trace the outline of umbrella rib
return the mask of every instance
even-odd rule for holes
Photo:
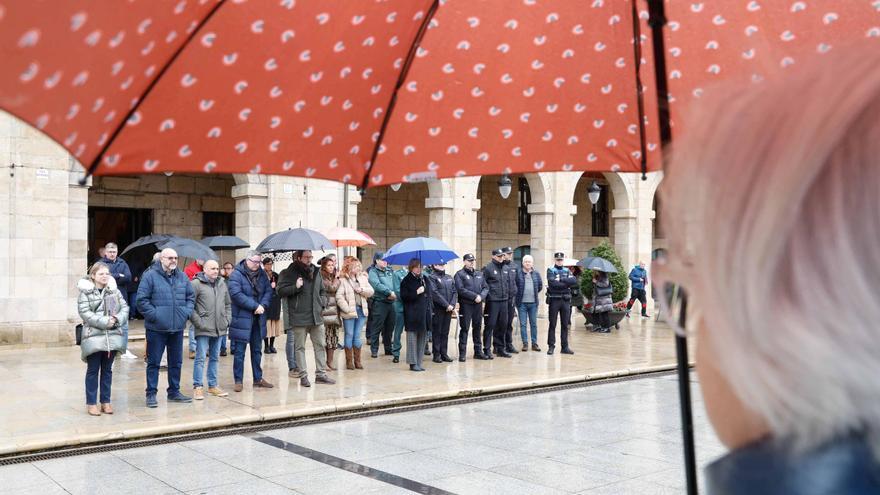
[[[633,27],[633,43],[635,63],[635,77],[637,97],[639,135],[641,176],[642,180],[647,180],[647,140],[645,122],[644,87],[641,76],[641,61],[642,57],[641,44],[641,34],[640,21],[636,4],[636,0],[632,0],[631,3]]]
[[[661,148],[665,148],[672,140],[671,121],[669,103],[665,42],[663,35],[663,29],[667,22],[663,0],[648,0],[649,8],[649,22],[652,32],[652,39],[655,68],[655,80],[657,96],[658,116],[661,141]]]
[[[85,185],[89,177],[94,174],[105,154],[134,113],[140,108],[152,90],[168,69],[175,61],[192,40],[208,22],[214,14],[225,2],[225,0],[215,0],[216,3],[196,27],[181,44],[149,84],[139,98],[136,105],[132,106],[108,140],[100,151],[95,157],[87,169],[86,174],[78,181],[81,186]]]
[[[390,118],[392,114],[396,104],[399,91],[408,76],[409,71],[418,49],[430,23],[439,7],[439,0],[434,0],[425,16],[408,53],[391,96],[389,103],[386,109],[377,139],[371,155],[370,166],[366,171],[361,186],[361,191],[365,191],[368,186],[372,169],[375,167],[379,150],[383,142],[386,131],[390,122]]]

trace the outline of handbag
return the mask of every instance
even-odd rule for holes
[[[81,323],[75,326],[75,342],[77,346],[81,345],[82,339],[83,328],[83,324]]]

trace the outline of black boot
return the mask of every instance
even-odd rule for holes
[[[269,337],[269,343],[270,353],[275,354],[277,353],[277,351],[275,347],[274,348],[275,337],[271,337],[270,339]]]
[[[266,354],[270,354],[271,353],[269,345],[269,340],[268,338],[264,338],[264,351],[262,351]]]

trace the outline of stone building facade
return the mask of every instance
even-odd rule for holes
[[[469,177],[403,185],[397,192],[389,188],[370,189],[363,197],[352,187],[326,181],[291,177],[251,175],[99,177],[79,185],[84,169],[59,146],[22,122],[0,112],[0,153],[8,172],[0,174],[0,345],[50,345],[71,343],[77,322],[75,285],[100,247],[113,236],[124,250],[125,240],[152,233],[167,233],[193,238],[224,233],[232,233],[256,245],[268,234],[292,227],[326,228],[347,225],[368,232],[382,250],[409,236],[432,236],[443,240],[459,253],[473,252],[481,265],[489,260],[493,248],[508,245],[533,255],[540,271],[552,264],[552,253],[560,250],[572,257],[583,257],[588,249],[605,240],[613,244],[627,267],[641,260],[650,262],[653,250],[665,247],[664,239],[655,238],[655,194],[663,175],[651,173],[645,182],[638,175],[567,172],[514,175],[511,197],[502,199],[497,188],[498,176]],[[594,179],[606,188],[597,208],[590,204],[585,191]],[[244,253],[221,252],[222,260],[238,260]],[[367,265],[375,248],[358,251]]]

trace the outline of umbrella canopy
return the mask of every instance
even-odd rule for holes
[[[286,230],[274,233],[270,235],[260,242],[256,250],[261,253],[287,252],[301,250],[330,250],[334,249],[333,243],[325,236],[319,232],[314,230],[302,228],[291,228]]]
[[[131,255],[135,255],[134,251],[143,249],[148,250],[151,254],[154,252],[159,250],[155,245],[163,243],[174,237],[166,234],[152,234],[141,237],[127,246],[120,254],[120,256]]]
[[[358,230],[344,227],[335,227],[325,231],[326,237],[332,241],[336,247],[360,247],[368,245],[376,245],[376,242],[368,235]]]
[[[454,252],[443,242],[437,239],[422,237],[415,237],[406,239],[392,246],[386,253],[383,259],[390,264],[397,265],[407,265],[411,259],[416,258],[420,260],[424,264],[444,264],[460,257]]]
[[[203,238],[200,242],[213,249],[238,249],[249,248],[250,244],[246,241],[236,236],[228,236],[222,235],[220,236],[212,236]]]
[[[190,239],[178,237],[172,237],[166,241],[157,245],[158,248],[163,249],[169,248],[175,250],[179,257],[185,258],[207,260],[220,260],[212,249],[201,242]]]
[[[609,261],[600,257],[588,257],[576,263],[577,265],[589,270],[595,270],[607,273],[618,273],[616,267]]]
[[[563,266],[566,267],[577,266],[579,262],[578,261],[577,259],[569,258],[565,258],[563,261]]]

